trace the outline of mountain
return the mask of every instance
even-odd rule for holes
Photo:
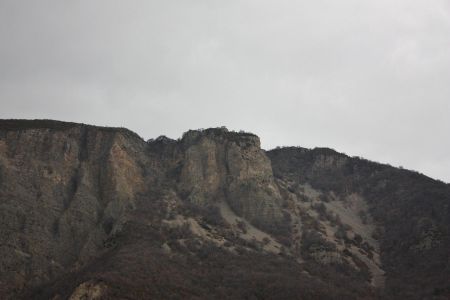
[[[450,299],[450,186],[417,173],[342,154],[327,148],[306,149],[297,147],[279,148],[269,151],[261,150],[258,136],[244,132],[232,132],[224,128],[188,131],[178,140],[162,137],[146,141],[127,129],[99,127],[47,120],[0,120],[0,299],[336,299]]]

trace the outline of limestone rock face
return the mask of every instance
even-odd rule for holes
[[[0,299],[331,299],[449,299],[448,279],[450,275],[450,190],[448,185],[417,173],[348,156],[327,148],[308,149],[292,147],[263,151],[258,136],[243,132],[231,132],[223,128],[187,131],[178,141],[163,136],[145,141],[127,129],[97,127],[80,124],[51,121],[0,120]]]
[[[176,195],[179,190],[186,200],[200,206],[206,206],[226,200],[235,212],[256,224],[272,224],[281,219],[280,194],[274,182],[270,162],[260,147],[259,138],[253,135],[233,133],[220,129],[187,132],[180,142],[161,137],[148,143],[128,130],[96,127],[70,123],[39,121],[2,121],[0,128],[0,242],[0,291],[9,287],[19,288],[41,284],[70,269],[76,270],[103,252],[105,244],[130,218],[130,212],[144,212],[145,201],[138,206],[137,198],[165,189],[160,186],[166,177],[172,180],[174,167],[181,166],[178,183],[168,188],[170,195]]]
[[[229,132],[224,129],[210,129],[203,131],[190,131],[185,134],[181,142],[184,150],[184,158],[180,178],[179,188],[191,202],[202,205],[207,205],[215,202],[226,201],[237,214],[256,224],[269,224],[280,221],[282,217],[280,206],[281,202],[281,195],[274,181],[270,160],[260,148],[260,142],[258,137],[251,134],[241,134],[233,132]]]
[[[0,131],[0,258],[0,282],[6,286],[22,286],[26,284],[36,284],[49,279],[71,267],[77,267],[96,255],[103,246],[103,240],[120,226],[126,216],[126,211],[134,207],[134,195],[144,189],[139,153],[146,144],[129,132],[121,130],[107,130],[79,125],[69,126],[65,123],[54,123],[50,128],[14,128]]]

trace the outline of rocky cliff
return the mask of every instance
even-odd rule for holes
[[[2,120],[0,126],[0,297],[8,299],[142,299],[218,298],[225,299],[374,299],[379,297],[389,299],[420,298],[446,299],[450,294],[449,272],[450,187],[414,172],[402,170],[337,153],[329,149],[282,148],[266,152],[260,148],[259,138],[253,134],[232,132],[222,128],[187,131],[178,141],[163,137],[146,141],[127,129],[97,127],[80,124],[51,121]]]
[[[203,131],[188,131],[181,140],[181,146],[184,151],[183,162],[180,179],[179,188],[183,194],[187,195],[187,200],[196,204],[203,205],[213,202],[226,201],[236,213],[251,222],[262,226],[275,225],[282,220],[281,205],[281,195],[274,180],[270,161],[260,146],[259,138],[253,134],[229,132],[225,129],[211,129]]]
[[[2,258],[0,266],[0,280],[4,289],[13,286],[17,288],[42,283],[59,275],[71,267],[76,268],[82,265],[100,251],[107,236],[119,228],[125,217],[126,211],[135,208],[135,194],[146,190],[143,174],[145,145],[139,137],[127,130],[115,130],[63,123],[51,123],[47,126],[36,126],[36,122],[23,122],[2,122],[2,129],[0,133],[0,206],[1,233],[0,238],[0,254]]]

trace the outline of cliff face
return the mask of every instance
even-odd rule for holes
[[[71,268],[78,268],[93,258],[101,254],[108,236],[113,235],[130,217],[130,212],[141,209],[136,206],[137,195],[149,193],[155,184],[161,184],[163,178],[169,177],[175,163],[182,166],[177,183],[168,189],[178,201],[184,200],[199,206],[206,206],[223,201],[227,202],[238,215],[261,225],[275,223],[281,220],[280,195],[273,178],[270,162],[260,146],[258,137],[249,134],[241,135],[219,129],[202,132],[190,130],[179,143],[169,143],[173,150],[158,156],[148,150],[149,145],[128,130],[103,128],[55,122],[41,126],[42,121],[26,121],[16,122],[10,121],[5,124],[0,136],[1,205],[0,216],[1,221],[0,254],[3,258],[0,267],[0,279],[4,290],[11,286],[18,288],[40,284],[49,280]],[[165,144],[165,139],[154,142]]]
[[[77,267],[87,261],[103,247],[103,240],[123,223],[127,210],[135,208],[134,197],[136,193],[144,191],[145,185],[142,168],[145,158],[140,157],[145,147],[145,143],[129,132],[106,130],[77,125],[67,128],[33,128],[1,131],[0,140],[0,164],[1,176],[0,201],[1,205],[0,216],[0,254],[2,258],[0,268],[0,280],[4,286],[21,286],[41,283],[65,272],[67,267]]]
[[[196,131],[190,131],[185,134],[181,142],[184,153],[183,165],[180,178],[179,188],[187,197],[188,201],[201,205],[207,205],[213,202],[226,201],[236,213],[252,223],[263,225],[275,224],[282,220],[281,205],[281,196],[277,186],[274,181],[270,160],[260,148],[259,138],[250,134],[238,134],[221,129],[212,129],[204,132]]]
[[[449,186],[415,173],[346,156],[327,149],[284,148],[266,152],[260,149],[260,139],[253,134],[230,132],[223,128],[189,131],[178,141],[163,137],[146,142],[127,129],[98,127],[53,121],[5,121],[0,121],[0,298],[47,299],[133,299],[208,298],[235,299],[254,298],[303,299],[422,298],[431,295],[439,300],[449,296],[450,200]]]

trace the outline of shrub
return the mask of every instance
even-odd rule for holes
[[[240,220],[237,222],[237,226],[245,235],[247,232],[247,225],[244,221]]]

